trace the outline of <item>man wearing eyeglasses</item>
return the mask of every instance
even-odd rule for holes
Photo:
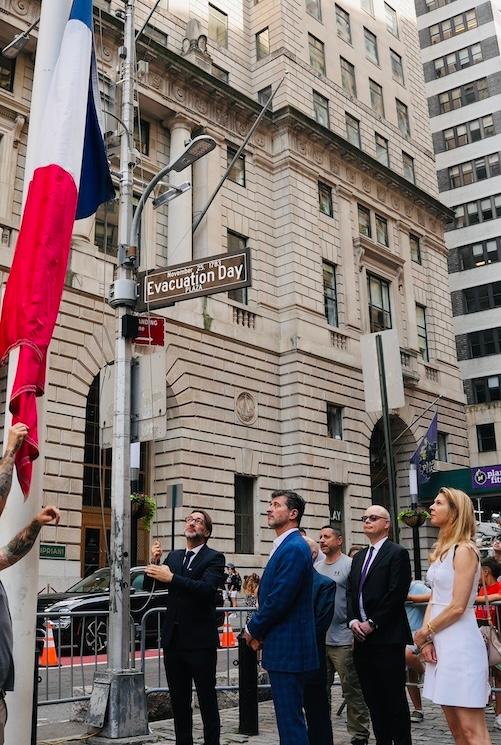
[[[411,570],[408,551],[389,540],[390,518],[388,511],[383,506],[371,505],[362,517],[364,532],[370,543],[369,547],[357,553],[353,559],[347,587],[348,624],[354,636],[353,658],[364,696],[369,709],[377,745],[411,745],[411,729],[409,709],[405,691],[405,646],[413,642],[405,610],[405,603],[411,579]]]
[[[166,585],[169,591],[166,611],[163,615],[161,633],[165,667],[174,719],[176,745],[193,745],[192,722],[192,686],[194,682],[197,693],[204,731],[204,745],[220,745],[220,720],[215,689],[217,654],[219,639],[216,616],[216,595],[223,582],[225,562],[223,554],[208,547],[207,542],[212,532],[212,520],[207,511],[196,509],[186,518],[184,534],[187,548],[172,551],[160,566],[161,548],[159,541],[153,541],[151,552],[151,563],[146,569],[147,576],[161,585]]]

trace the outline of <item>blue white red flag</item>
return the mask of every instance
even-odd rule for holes
[[[417,449],[409,461],[416,465],[418,487],[423,484],[426,484],[430,479],[434,469],[434,464],[437,456],[438,438],[438,414],[436,413],[433,418],[427,431],[420,443]]]
[[[105,151],[94,49],[92,22],[92,0],[74,0],[62,40],[59,56],[53,73],[38,135],[33,175],[29,186],[10,274],[7,282],[0,322],[0,361],[5,363],[12,348],[20,347],[18,364],[10,401],[13,423],[21,421],[29,426],[29,434],[15,458],[18,478],[25,497],[29,494],[33,460],[38,457],[38,442],[36,398],[44,393],[47,351],[58,314],[68,262],[74,220],[92,215],[101,203],[110,199],[114,193]]]

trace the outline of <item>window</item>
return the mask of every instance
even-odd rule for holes
[[[440,114],[466,106],[489,97],[489,91],[487,79],[483,78],[439,94],[438,98]]]
[[[426,314],[426,309],[423,305],[416,304],[416,312],[417,330],[419,351],[423,360],[427,363],[429,360],[429,354],[427,333]]]
[[[373,0],[361,0],[361,8],[368,13],[374,17],[374,13]]]
[[[245,156],[241,154],[234,164],[227,179],[241,186],[246,187],[245,160]],[[231,147],[227,147],[227,165],[228,167],[237,153],[237,149]]]
[[[235,554],[254,554],[254,485],[255,479],[251,477],[235,474],[234,481],[234,490],[235,512],[234,516],[235,526]]]
[[[496,440],[494,423],[488,423],[476,426],[478,449],[479,453],[494,451],[496,450]]]
[[[375,215],[376,231],[376,239],[378,243],[387,247],[389,246],[388,225],[386,219],[377,214]]]
[[[134,118],[134,146],[141,154],[147,156],[149,155],[150,139],[150,123],[142,118],[138,121],[137,113]]]
[[[472,380],[474,403],[489,403],[501,400],[501,375],[494,375]]]
[[[478,25],[475,9],[473,9],[433,25],[429,27],[430,37],[431,44],[435,44],[474,28]]]
[[[323,261],[322,265],[323,271],[324,310],[329,325],[338,327],[337,293],[336,286],[336,266],[328,261]]]
[[[227,230],[227,248],[228,252],[235,251],[241,251],[245,249],[247,245],[247,238],[230,230]],[[248,304],[248,287],[243,287],[228,291],[228,298],[234,301],[244,304]]]
[[[306,0],[306,9],[307,13],[317,20],[321,22],[322,21],[321,4],[321,0]]]
[[[444,432],[438,431],[437,434],[437,459],[442,462],[448,462],[448,434]]]
[[[404,152],[402,152],[403,176],[408,180],[413,183],[415,183],[415,179],[414,160],[411,156]]]
[[[360,122],[349,114],[347,112],[345,115],[346,122],[346,126],[347,138],[349,142],[359,148],[361,147],[360,132]]]
[[[343,440],[342,417],[343,408],[327,402],[327,424],[328,436],[334,439]]]
[[[412,234],[409,235],[409,236],[411,261],[420,264],[422,263],[421,259],[421,255],[420,238]]]
[[[221,68],[216,65],[212,64],[210,72],[215,77],[221,81],[227,83],[229,82],[229,72]]]
[[[477,312],[485,310],[497,308],[501,306],[501,282],[495,282],[468,288],[462,290],[465,303],[465,313],[471,313]]]
[[[310,63],[313,69],[324,76],[326,73],[325,61],[324,46],[323,42],[322,42],[312,35],[308,34],[309,47]]]
[[[390,302],[390,283],[387,281],[375,275],[367,274],[368,287],[370,332],[372,333],[392,328],[392,324]]]
[[[482,49],[480,44],[475,44],[444,56],[434,60],[435,76],[439,78],[483,61]]]
[[[377,42],[377,37],[371,31],[364,27],[364,37],[366,53],[366,57],[375,64],[379,64],[379,60]]]
[[[342,485],[333,483],[329,483],[328,489],[329,509],[329,524],[334,528],[344,534],[344,513],[345,491],[345,487]]]
[[[495,238],[464,246],[459,248],[460,270],[466,270],[485,265],[501,261],[501,238]]]
[[[319,207],[320,212],[330,217],[333,217],[333,210],[332,191],[331,187],[321,182],[318,183]]]
[[[469,358],[473,359],[501,353],[501,328],[492,328],[467,334],[467,338],[469,350]]]
[[[341,71],[341,78],[342,86],[347,93],[352,97],[356,97],[356,90],[355,67],[348,61],[341,57],[340,59]]]
[[[477,119],[473,120],[465,124],[460,125],[443,130],[445,149],[448,150],[482,140],[495,134],[494,124],[492,115],[488,115]]]
[[[228,44],[228,15],[214,6],[209,4],[208,38],[215,43],[219,46],[227,48]]]
[[[100,205],[96,211],[95,224],[95,234],[94,241],[101,253],[113,257],[117,255],[118,247],[118,196],[113,199]]]
[[[397,14],[395,10],[389,5],[385,1],[384,6],[385,14],[385,18],[387,30],[395,36],[398,37],[398,27]]]
[[[13,91],[15,71],[15,66],[16,60],[3,57],[0,53],[0,89],[9,92]]]
[[[369,79],[370,96],[370,100],[371,106],[377,115],[384,117],[384,109],[383,90],[381,86],[371,79]]]
[[[408,107],[404,103],[395,98],[396,106],[398,127],[402,136],[408,139],[410,138],[410,125],[408,111]]]
[[[359,204],[358,207],[358,226],[360,234],[370,238],[372,237],[371,222],[371,218],[369,209]]]
[[[484,156],[471,161],[450,167],[448,171],[449,188],[452,189],[486,179],[486,178],[496,176],[500,174],[501,170],[499,153],[495,153],[490,155]]]
[[[425,0],[426,4],[426,13],[439,8],[444,7],[452,2],[456,0]]]
[[[324,97],[317,92],[313,91],[313,99],[314,117],[317,122],[325,127],[329,128],[330,124],[329,113],[329,103],[328,99]]]
[[[377,133],[375,133],[376,159],[382,164],[389,167],[389,154],[388,141],[383,137]]]
[[[336,17],[337,35],[342,39],[347,42],[351,44],[352,39],[351,36],[350,18],[349,13],[342,8],[336,4],[335,7]]]
[[[404,84],[404,77],[403,68],[402,57],[394,51],[395,50],[390,49],[390,54],[392,70],[392,75],[394,80],[403,86]]]
[[[454,207],[455,213],[455,217],[453,221],[446,226],[447,230],[455,229],[477,224],[497,218],[501,216],[501,193],[481,200],[478,200]]]
[[[270,51],[269,34],[269,30],[270,29],[266,28],[256,34],[256,58],[258,61],[269,55]]]
[[[270,85],[258,91],[258,101],[261,106],[265,106],[272,94],[272,86]],[[267,109],[271,110],[271,104]]]

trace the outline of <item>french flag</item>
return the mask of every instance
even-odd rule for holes
[[[36,397],[44,394],[47,351],[58,314],[68,262],[74,220],[91,216],[100,204],[112,198],[114,192],[105,151],[92,27],[92,0],[74,0],[62,40],[59,56],[53,74],[38,136],[33,176],[29,186],[14,256],[5,292],[0,321],[0,363],[6,363],[10,350],[19,346],[19,357],[10,402],[13,423],[24,422],[29,428],[29,434],[16,456],[16,466],[19,482],[26,499],[30,488],[33,460],[39,456]]]

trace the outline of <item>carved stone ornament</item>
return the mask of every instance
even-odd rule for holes
[[[330,171],[335,175],[339,174],[339,164],[336,158],[336,157],[331,155],[330,160]]]
[[[363,179],[362,183],[362,187],[363,189],[366,193],[370,193],[371,191],[371,183],[369,179]]]
[[[242,391],[237,395],[235,403],[235,411],[239,420],[244,424],[249,425],[255,423],[257,419],[257,402],[253,394],[247,391]]]
[[[320,165],[323,161],[323,155],[322,151],[315,149],[313,152],[313,157],[315,162]]]
[[[181,101],[184,101],[185,97],[185,91],[182,87],[176,86],[174,88],[174,94],[177,99]]]
[[[386,202],[387,194],[387,193],[386,189],[382,186],[378,185],[377,190],[377,196],[380,201],[384,203]]]
[[[148,77],[148,81],[150,86],[159,91],[162,85],[162,77],[157,73],[150,73]]]
[[[207,114],[208,109],[208,105],[207,100],[200,96],[197,96],[194,103],[196,110],[204,115]]]
[[[393,208],[398,210],[400,207],[400,202],[398,198],[399,197],[393,196],[392,197],[391,201]]]
[[[27,15],[31,9],[31,3],[24,0],[11,0],[11,8],[13,13],[23,16]],[[34,18],[36,17],[34,14]]]
[[[254,143],[259,147],[264,147],[266,143],[266,139],[264,135],[261,133],[256,133],[254,137]]]
[[[346,170],[346,177],[348,181],[353,185],[356,181],[356,176],[355,172],[352,169],[348,168]]]

